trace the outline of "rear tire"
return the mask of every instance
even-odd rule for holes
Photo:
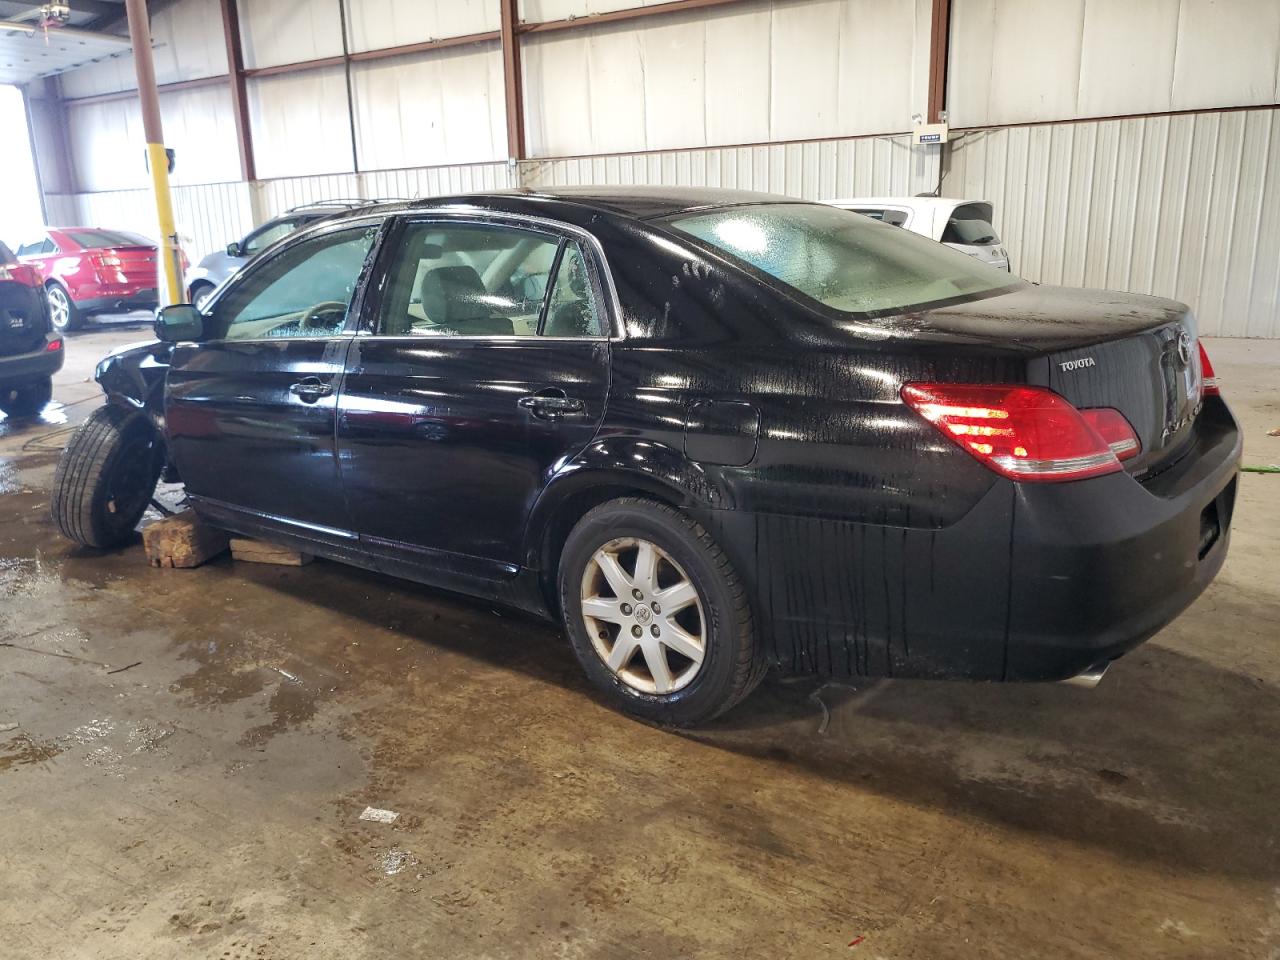
[[[105,549],[121,546],[133,539],[134,531],[152,497],[164,461],[163,446],[152,424],[144,414],[109,405],[96,409],[76,431],[60,458],[55,474],[50,513],[63,535],[83,546]]]
[[[768,664],[756,638],[748,595],[725,554],[702,526],[670,506],[646,499],[628,498],[608,502],[588,512],[571,531],[563,550],[557,578],[565,629],[583,669],[612,706],[652,722],[681,727],[699,726],[735,706],[759,684]]]
[[[55,282],[49,284],[46,291],[52,325],[57,332],[64,333],[79,330],[83,326],[84,317],[71,298],[65,287]]]
[[[0,410],[9,416],[16,417],[32,416],[39,413],[52,399],[52,377],[47,378],[15,388],[0,388]]]

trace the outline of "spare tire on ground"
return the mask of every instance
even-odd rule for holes
[[[84,546],[103,549],[121,546],[133,539],[136,527],[152,497],[164,462],[163,441],[146,415],[109,404],[94,411],[86,421],[78,427],[63,452],[55,474],[51,506],[52,517],[64,536]]]

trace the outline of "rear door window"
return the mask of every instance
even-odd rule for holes
[[[75,243],[85,249],[100,249],[127,246],[155,246],[154,242],[138,234],[122,231],[116,231],[96,229],[92,230],[68,230],[64,232]]]
[[[984,203],[960,205],[953,211],[941,238],[941,242],[965,245],[979,246],[994,245],[1000,242],[997,232],[991,222],[993,215],[992,206]]]

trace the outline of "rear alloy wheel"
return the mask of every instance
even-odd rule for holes
[[[154,493],[164,460],[162,443],[146,415],[109,405],[96,409],[74,433],[56,468],[50,513],[64,536],[84,546],[105,549],[124,545],[134,538],[134,531]]]
[[[627,498],[610,502],[590,511],[571,532],[564,549],[559,570],[560,598],[567,634],[586,673],[616,707],[646,719],[675,726],[693,726],[719,715],[743,699],[760,681],[767,664],[755,638],[747,594],[727,558],[704,528],[672,507],[648,500]]]
[[[50,319],[55,330],[63,333],[79,329],[82,324],[82,316],[65,288],[56,283],[52,283],[47,287],[46,294],[50,312]]]
[[[47,378],[15,388],[0,387],[0,410],[9,416],[32,416],[39,413],[52,399],[52,378]]]

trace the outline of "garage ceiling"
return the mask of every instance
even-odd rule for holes
[[[101,28],[120,22],[124,14],[123,0],[63,0],[71,9],[68,25],[47,30],[40,26],[42,4],[31,0],[0,0],[0,84],[23,84],[72,69],[102,58],[127,52],[130,48],[128,37],[100,32]]]
[[[0,20],[0,84],[25,84],[39,78],[57,74],[105,57],[126,52],[131,48],[128,37],[96,33],[72,28],[50,29],[46,35],[44,30],[27,25]]]

